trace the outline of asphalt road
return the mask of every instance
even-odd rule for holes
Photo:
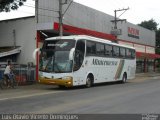
[[[121,114],[126,113],[130,114],[145,113],[160,113],[160,79],[155,77],[148,80],[143,79],[139,80],[132,80],[125,84],[113,83],[97,85],[91,88],[87,88],[81,87],[69,89],[60,89],[57,87],[42,85],[38,85],[22,86],[16,89],[0,90],[0,113],[34,113],[38,114],[43,113],[56,113],[89,114],[104,114],[108,113]]]

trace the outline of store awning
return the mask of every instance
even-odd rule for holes
[[[137,58],[141,58],[154,59],[160,58],[160,55],[159,54],[147,53],[140,52],[136,52],[136,56]]]
[[[21,51],[21,47],[14,47],[16,48],[12,47],[0,47],[0,58],[3,57],[11,55],[20,53]]]

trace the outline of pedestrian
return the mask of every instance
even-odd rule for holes
[[[7,87],[10,87],[11,79],[12,66],[13,67],[11,64],[11,61],[8,61],[8,63],[6,67],[4,72],[4,76],[6,79],[5,78],[6,82]]]

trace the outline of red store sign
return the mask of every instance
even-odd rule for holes
[[[131,37],[139,39],[139,30],[134,28],[128,27],[128,36]]]

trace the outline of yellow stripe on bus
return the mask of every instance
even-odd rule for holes
[[[122,72],[124,65],[124,60],[120,60],[120,62],[117,69],[115,76],[115,80],[119,78],[120,78],[120,76]]]

